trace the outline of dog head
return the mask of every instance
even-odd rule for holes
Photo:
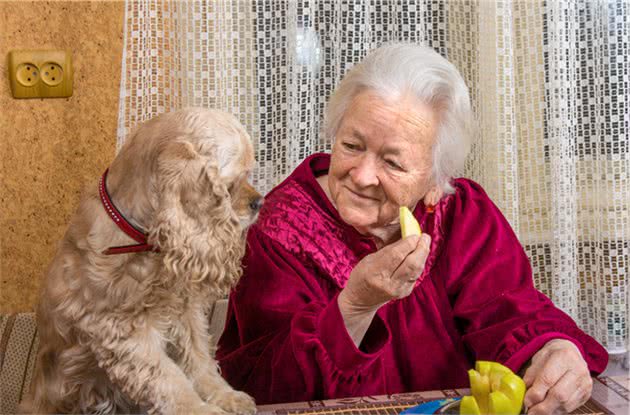
[[[130,218],[137,225],[148,230],[148,241],[159,248],[167,271],[175,278],[199,282],[209,279],[213,295],[225,295],[241,274],[240,262],[244,249],[244,231],[255,219],[262,204],[262,198],[246,180],[255,164],[253,148],[248,134],[233,116],[222,111],[194,108],[161,115],[144,124],[128,139],[111,167],[108,181],[114,201],[122,203]]]

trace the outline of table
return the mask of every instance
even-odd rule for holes
[[[469,389],[454,389],[450,390],[430,391],[411,393],[326,400],[258,406],[258,415],[359,415],[368,414],[375,415],[398,414],[405,409],[431,400],[468,395]],[[571,413],[575,414],[604,415],[630,415],[630,374],[621,376],[607,376],[594,378],[592,398],[584,406]]]

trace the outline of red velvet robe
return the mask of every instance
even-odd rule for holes
[[[249,229],[243,277],[230,296],[226,326],[216,354],[224,376],[232,386],[253,396],[261,404],[462,387],[468,386],[467,371],[476,360],[499,361],[516,371],[549,340],[559,338],[571,340],[577,345],[594,375],[606,367],[608,355],[604,348],[576,326],[569,316],[555,307],[547,297],[534,288],[528,258],[508,223],[478,184],[466,179],[455,179],[456,194],[447,196],[436,206],[435,213],[427,213],[421,202],[413,212],[423,230],[432,236],[431,251],[418,284],[409,297],[387,303],[378,312],[358,349],[345,329],[336,298],[359,259],[377,250],[373,241],[342,221],[316,180],[317,176],[327,173],[330,156],[316,153],[307,159],[282,183],[267,195],[257,223]]]

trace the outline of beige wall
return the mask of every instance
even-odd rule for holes
[[[94,182],[114,156],[123,38],[124,1],[8,1],[0,0],[0,186],[0,312],[30,311],[36,303],[40,281],[66,228],[66,224],[77,206],[80,195],[87,184]],[[6,68],[7,54],[11,49],[32,49],[36,48],[70,49],[73,55],[74,77],[74,92],[72,98],[15,100],[11,96]]]

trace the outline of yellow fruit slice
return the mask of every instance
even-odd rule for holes
[[[421,229],[419,224],[409,209],[405,206],[401,206],[399,211],[400,219],[400,224],[401,228],[402,238],[412,235],[421,235]]]
[[[482,415],[476,399],[472,396],[465,396],[461,398],[460,407],[460,415]]]
[[[472,396],[467,396],[463,398],[460,406],[460,415],[476,415],[483,414],[506,415],[520,414],[524,396],[526,389],[524,381],[518,376],[513,373],[510,369],[496,362],[481,361],[477,361],[475,369],[468,370]]]

